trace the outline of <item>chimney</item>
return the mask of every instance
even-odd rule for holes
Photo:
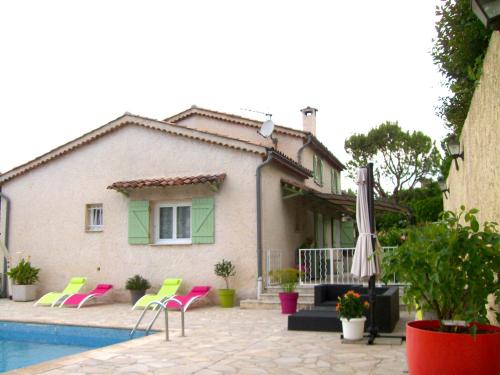
[[[309,132],[316,136],[316,114],[318,110],[309,106],[301,110],[303,117],[303,129],[304,131]]]

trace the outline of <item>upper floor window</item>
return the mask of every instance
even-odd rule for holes
[[[86,231],[103,231],[103,208],[102,204],[88,204],[86,207]]]
[[[168,203],[163,203],[156,206],[155,215],[156,232],[155,237],[155,242],[161,244],[189,244],[192,242],[191,237],[191,205],[187,203],[172,204]]]
[[[323,186],[323,162],[317,155],[313,155],[313,174],[314,182],[320,186]]]
[[[341,194],[341,187],[340,172],[332,168],[331,171],[331,192],[334,194]]]

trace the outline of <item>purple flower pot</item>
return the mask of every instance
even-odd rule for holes
[[[295,292],[287,293],[283,292],[279,292],[279,296],[281,304],[282,314],[292,314],[296,313],[297,309],[297,304],[299,293]]]

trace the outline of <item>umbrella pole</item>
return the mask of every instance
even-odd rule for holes
[[[376,250],[375,226],[374,207],[374,194],[373,171],[373,163],[368,163],[367,168],[367,192],[369,217],[371,238],[373,252],[373,257],[376,258],[375,248]],[[375,339],[378,335],[378,328],[375,321],[375,305],[376,299],[375,280],[376,276],[372,275],[369,280],[369,301],[370,305],[368,321],[368,329],[369,335],[368,344],[372,345]]]

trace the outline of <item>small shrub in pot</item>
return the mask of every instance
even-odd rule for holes
[[[126,289],[130,291],[131,295],[131,302],[133,306],[141,297],[145,295],[146,290],[152,286],[148,280],[137,274],[128,279],[126,283]]]
[[[224,279],[226,285],[226,289],[219,289],[218,292],[221,307],[229,308],[234,306],[234,302],[235,290],[230,288],[229,282],[229,278],[236,274],[235,267],[232,262],[224,259],[221,261],[214,265],[214,271],[216,275]]]

